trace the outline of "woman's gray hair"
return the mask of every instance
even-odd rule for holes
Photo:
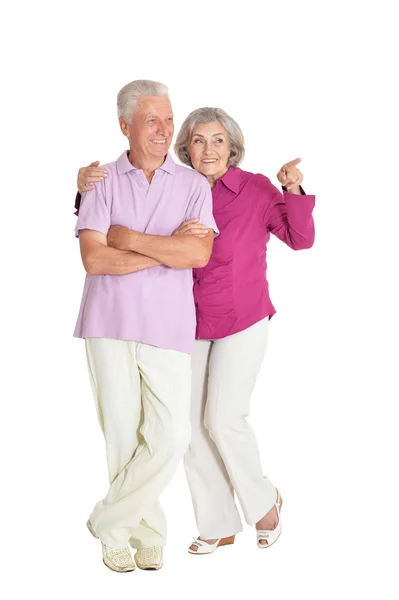
[[[174,148],[176,154],[182,163],[187,165],[192,166],[188,150],[192,135],[196,125],[200,123],[208,123],[216,121],[220,123],[228,133],[231,151],[227,166],[237,167],[244,158],[245,151],[243,134],[239,126],[235,120],[223,110],[219,108],[204,107],[191,112],[184,121],[178,134]]]
[[[117,105],[118,117],[122,117],[130,124],[132,116],[136,108],[138,99],[143,96],[169,96],[168,88],[164,84],[149,80],[136,80],[124,86],[119,92],[117,98]]]

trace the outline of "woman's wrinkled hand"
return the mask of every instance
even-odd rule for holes
[[[300,187],[302,183],[303,179],[303,175],[297,166],[302,160],[298,158],[283,165],[283,166],[277,174],[277,178],[283,187],[284,186],[288,192],[295,194],[301,194],[301,190]]]
[[[107,170],[99,167],[99,161],[94,161],[89,166],[80,168],[78,173],[77,180],[77,186],[80,193],[82,194],[94,188],[94,183],[101,181],[107,176]]]

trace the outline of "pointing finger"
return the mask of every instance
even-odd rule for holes
[[[295,166],[300,163],[302,159],[301,158],[297,158],[287,163],[286,164],[285,166],[289,167],[290,166]]]

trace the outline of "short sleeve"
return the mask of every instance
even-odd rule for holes
[[[107,203],[104,182],[99,182],[93,189],[83,194],[81,198],[79,209],[79,213],[75,229],[75,234],[78,238],[80,230],[87,229],[97,231],[106,235],[111,224],[110,212],[110,208]]]
[[[204,177],[204,181],[199,180],[198,191],[194,202],[190,205],[186,219],[199,218],[201,224],[205,225],[205,226],[214,230],[215,236],[219,235],[219,230],[213,216],[213,202],[211,189],[208,182]]]

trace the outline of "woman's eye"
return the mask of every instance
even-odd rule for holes
[[[194,140],[194,142],[195,144],[200,143],[202,143],[202,140],[198,139]]]
[[[222,143],[223,141],[223,139],[217,139],[216,142],[218,143]]]

